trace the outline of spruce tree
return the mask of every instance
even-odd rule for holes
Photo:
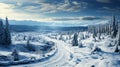
[[[34,45],[30,44],[30,36],[27,41],[26,46],[29,51],[35,51],[36,50]]]
[[[11,55],[12,55],[14,61],[18,61],[19,59],[19,54],[16,48],[14,48],[14,49]]]
[[[113,34],[112,32],[112,38],[115,38],[117,34],[116,24],[115,17],[114,15],[113,17],[112,24],[113,28],[112,26],[112,30]]]
[[[120,46],[120,28],[118,30],[118,38],[117,43],[115,47],[115,52],[119,52],[118,46]],[[118,25],[120,26],[120,24]]]
[[[95,43],[96,41],[96,36],[97,36],[95,27],[93,27],[93,35],[92,38],[93,36]]]
[[[4,35],[5,37],[4,33],[4,29],[2,19],[0,19],[0,44],[4,44]]]
[[[11,43],[11,37],[10,33],[9,28],[8,18],[6,16],[6,24],[4,32],[5,36],[5,41],[4,39],[5,43],[3,44],[7,45],[10,45]]]
[[[78,46],[78,34],[76,32],[73,37],[72,44],[74,46]]]
[[[83,47],[83,45],[81,41],[80,40],[78,47],[79,45],[79,48]]]

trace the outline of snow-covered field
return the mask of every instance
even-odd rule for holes
[[[101,35],[101,39],[98,39],[96,36],[96,42],[93,37],[92,39],[92,34],[91,34],[87,32],[78,32],[78,46],[72,46],[72,41],[74,36],[74,32],[52,33],[48,33],[30,32],[25,32],[21,33],[16,32],[12,33],[12,44],[10,47],[6,47],[2,46],[0,48],[0,54],[1,54],[0,58],[3,56],[9,57],[9,60],[5,59],[0,59],[0,63],[2,66],[2,64],[5,65],[5,63],[11,66],[12,67],[120,67],[120,53],[115,53],[115,47],[116,39],[112,39],[109,35],[103,34]],[[20,56],[20,60],[18,61],[13,61],[11,56],[10,56],[14,48],[16,48],[18,51]],[[29,61],[33,61],[29,63],[27,63]],[[22,62],[26,62],[26,63],[22,63]],[[26,44],[30,43],[29,44],[29,45]],[[29,37],[29,42],[28,40]],[[12,65],[9,64],[11,63]],[[18,64],[20,65],[17,65]]]
[[[55,43],[51,41],[43,40],[45,39],[40,36],[41,34],[30,32],[31,33],[25,32],[27,33],[14,33],[10,34],[12,35],[12,44],[9,46],[5,46],[1,45],[0,48],[0,59],[1,57],[0,61],[0,65],[6,65],[4,66],[9,65],[13,65],[22,64],[26,64],[34,62],[37,62],[45,60],[45,59],[53,56],[57,51],[57,49]],[[14,61],[14,56],[12,56],[12,52],[15,50],[17,50],[17,52],[19,55],[19,59],[16,61]]]
[[[98,39],[96,36],[96,42],[95,42],[93,37],[92,39],[92,34],[90,34],[86,32],[79,32],[78,40],[79,44],[82,44],[82,47],[78,46],[71,46],[71,42],[73,38],[73,34],[69,34],[69,35],[65,33],[66,34],[55,34],[57,35],[53,34],[55,35],[51,34],[53,35],[50,34],[47,36],[53,39],[58,39],[56,40],[60,42],[60,46],[62,44],[64,44],[64,48],[67,49],[66,52],[68,49],[69,55],[70,58],[63,64],[63,67],[65,66],[70,67],[120,67],[120,54],[118,53],[113,52],[115,51],[115,49],[116,39],[110,39],[112,38],[108,35],[104,34],[101,35],[101,39]]]

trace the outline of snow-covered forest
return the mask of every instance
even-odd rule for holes
[[[88,26],[88,31],[80,31],[82,30],[70,31],[44,32],[40,32],[36,31],[32,32],[33,31],[27,32],[10,32],[9,23],[8,24],[9,21],[7,17],[5,23],[1,20],[0,21],[0,66],[4,66],[23,67],[25,66],[30,67],[120,67],[120,24],[114,15],[109,22],[105,24],[101,24],[93,25]]]

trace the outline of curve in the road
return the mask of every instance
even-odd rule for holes
[[[54,67],[58,66],[59,67],[66,63],[67,62],[71,52],[70,52],[66,49],[64,48],[65,44],[64,42],[58,41],[54,39],[51,39],[45,36],[43,38],[46,40],[55,42],[57,46],[58,51],[57,52],[54,56],[43,62],[36,63],[23,65],[15,66],[13,67],[19,67],[23,66],[23,67],[25,66],[28,67],[26,66],[31,67]]]

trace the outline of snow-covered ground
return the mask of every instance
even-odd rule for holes
[[[78,40],[82,43],[83,47],[73,46],[71,46],[71,42],[73,35],[62,34],[62,38],[60,37],[61,35],[57,34],[59,35],[55,35],[55,33],[53,36],[50,34],[47,36],[53,39],[57,39],[58,43],[59,41],[59,45],[63,45],[64,48],[61,49],[65,50],[63,52],[67,51],[68,53],[68,58],[69,58],[67,61],[66,59],[63,65],[58,65],[59,67],[63,66],[63,67],[67,66],[68,67],[119,67],[120,65],[120,54],[118,53],[113,52],[115,51],[115,47],[116,39],[110,39],[112,38],[108,35],[104,34],[101,35],[101,40],[99,40],[96,36],[96,43],[92,37],[92,34],[88,34],[87,32],[83,32],[81,33],[80,31]],[[98,48],[98,50],[96,51],[92,51],[96,48]],[[59,38],[62,40],[58,40]],[[84,39],[83,37],[84,35]],[[53,63],[52,65],[54,65]]]
[[[57,47],[54,42],[50,41],[44,40],[44,38],[40,38],[42,37],[37,33],[31,33],[33,32],[29,33],[28,32],[26,33],[12,33],[12,44],[9,46],[5,46],[1,45],[0,48],[0,59],[1,57],[0,62],[0,66],[3,65],[14,65],[21,64],[25,64],[33,62],[37,62],[42,61],[48,58],[53,56],[57,51],[57,50],[56,46]],[[19,55],[19,59],[18,61],[14,61],[12,54],[12,53],[14,49],[16,49]],[[29,44],[27,43],[28,41],[28,37],[32,38],[30,39],[29,40]]]
[[[54,47],[51,48],[53,49],[52,51],[50,50],[45,51],[44,54],[48,56],[51,55],[49,58],[46,58],[41,61],[40,61],[33,63],[28,64],[14,65],[10,66],[13,67],[120,67],[120,53],[115,53],[115,47],[116,39],[112,39],[109,35],[103,34],[101,35],[101,39],[98,39],[96,36],[96,43],[92,36],[93,35],[86,32],[79,32],[78,35],[78,44],[82,44],[82,46],[72,46],[72,42],[73,36],[74,33],[43,33],[45,34],[34,32],[29,32],[25,33],[14,33],[12,34],[13,38],[12,37],[13,45],[17,45],[16,47],[18,47],[21,56],[24,56],[28,58],[30,56],[34,57],[39,59],[40,58],[45,56],[39,54],[38,55],[39,51],[37,52],[29,51],[24,48],[21,45],[27,44],[26,43],[27,38],[25,37],[31,36],[31,38],[32,38],[30,43],[36,45],[38,47],[39,45],[44,46],[48,43],[46,42],[51,42],[55,43]],[[8,55],[12,52],[7,49],[4,49],[0,48],[0,54],[4,55]],[[22,49],[22,50],[19,49],[23,48]],[[11,46],[13,47],[15,46]],[[11,51],[11,48],[10,49]]]

